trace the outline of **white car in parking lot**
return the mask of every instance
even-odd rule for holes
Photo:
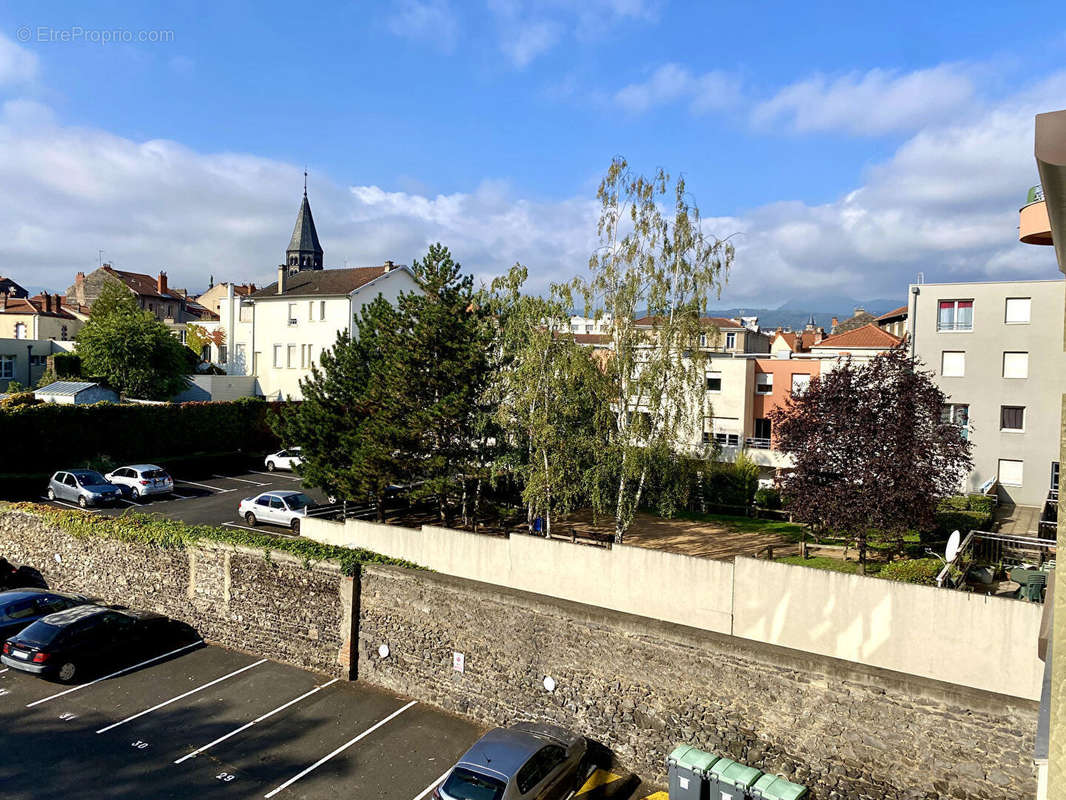
[[[265,523],[288,527],[298,534],[301,520],[307,516],[308,511],[315,503],[307,494],[295,491],[267,491],[253,498],[245,498],[239,503],[238,513],[248,525],[253,527],[260,523]]]
[[[139,464],[120,467],[105,475],[106,479],[113,484],[124,487],[128,490],[133,499],[138,499],[144,496],[171,493],[174,488],[174,482],[170,475],[162,468],[156,465],[148,464]]]
[[[267,469],[272,472],[279,469],[291,471],[302,463],[301,452],[300,446],[286,449],[267,455],[264,462]]]

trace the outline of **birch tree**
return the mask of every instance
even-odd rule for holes
[[[613,502],[615,542],[621,543],[640,505],[650,469],[669,469],[677,453],[703,428],[704,360],[698,348],[700,333],[711,333],[700,323],[710,298],[718,298],[735,253],[731,242],[703,232],[699,209],[688,195],[683,177],[671,184],[670,178],[661,168],[650,178],[631,172],[625,159],[615,158],[597,192],[601,207],[598,228],[600,245],[589,260],[590,277],[574,279],[562,299],[568,304],[583,298],[587,315],[592,308],[609,315],[608,333],[612,352],[609,371],[615,425],[612,446],[601,453],[599,471],[612,473],[615,488]],[[637,316],[642,310],[646,325],[637,325]]]

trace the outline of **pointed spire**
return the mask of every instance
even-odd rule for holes
[[[307,172],[305,168],[305,180],[304,193],[291,239],[286,252],[286,259],[285,264],[290,272],[319,269],[323,269],[323,251],[319,241],[306,191]]]

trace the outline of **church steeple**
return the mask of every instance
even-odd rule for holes
[[[294,229],[286,254],[286,265],[290,273],[307,270],[323,270],[323,251],[318,238],[307,195],[307,173],[305,169],[305,182],[303,198]]]

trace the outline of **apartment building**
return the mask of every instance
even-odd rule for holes
[[[1066,389],[1066,359],[1061,342],[1047,332],[1063,329],[1066,288],[1062,279],[1037,281],[913,284],[910,288],[909,314],[911,351],[935,376],[936,383],[950,397],[944,413],[973,443],[974,466],[965,489],[977,492],[997,482],[1001,499],[1023,505],[1040,506],[1058,482],[1061,398]]]

